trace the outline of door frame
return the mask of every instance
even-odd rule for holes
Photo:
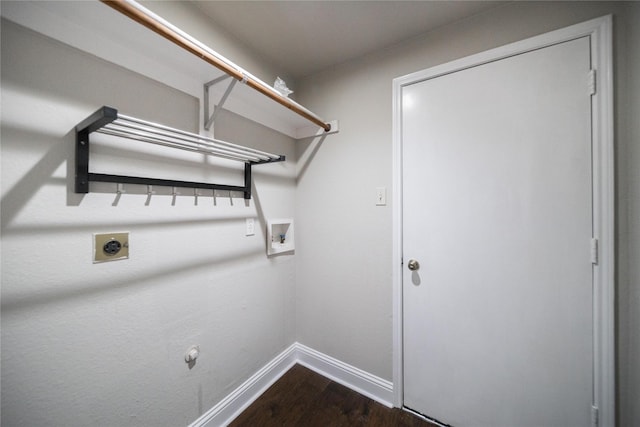
[[[594,373],[593,404],[597,409],[592,415],[600,427],[615,427],[615,299],[615,279],[614,170],[614,140],[612,16],[608,15],[547,33],[393,79],[393,203],[392,220],[393,224],[392,261],[393,291],[393,388],[394,406],[403,408],[403,361],[402,238],[402,88],[422,81],[582,37],[589,36],[591,43],[592,67],[595,71],[595,93],[591,98],[592,123],[593,199],[593,237],[598,239],[598,261],[593,266],[593,316],[594,346],[593,351]],[[589,87],[585,81],[585,91]]]

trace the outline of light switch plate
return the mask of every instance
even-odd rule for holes
[[[386,187],[378,187],[376,190],[376,205],[379,206],[386,206]]]
[[[246,230],[245,235],[247,236],[251,236],[255,235],[255,225],[254,218],[246,218]]]
[[[129,232],[119,232],[113,233],[94,234],[93,257],[93,262],[98,263],[117,260],[128,259],[129,257]]]

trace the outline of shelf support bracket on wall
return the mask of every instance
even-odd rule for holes
[[[215,120],[238,80],[232,79],[220,100],[214,107],[213,113],[209,116],[210,94],[209,88],[214,85],[232,77],[228,75],[224,75],[204,84],[204,129],[208,131],[215,122]]]

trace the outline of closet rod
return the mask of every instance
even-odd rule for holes
[[[219,69],[308,120],[321,127],[327,132],[331,130],[331,125],[323,120],[313,113],[294,101],[282,95],[266,83],[251,75],[235,64],[217,53],[210,48],[136,2],[132,0],[99,0],[102,2],[139,23]]]

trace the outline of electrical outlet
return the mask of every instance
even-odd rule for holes
[[[254,218],[246,218],[246,233],[245,231],[246,236],[250,236],[255,235],[255,225]]]
[[[120,232],[117,233],[93,234],[94,238],[93,253],[94,253],[93,262],[96,263],[111,261],[125,259],[129,258],[129,232]]]

